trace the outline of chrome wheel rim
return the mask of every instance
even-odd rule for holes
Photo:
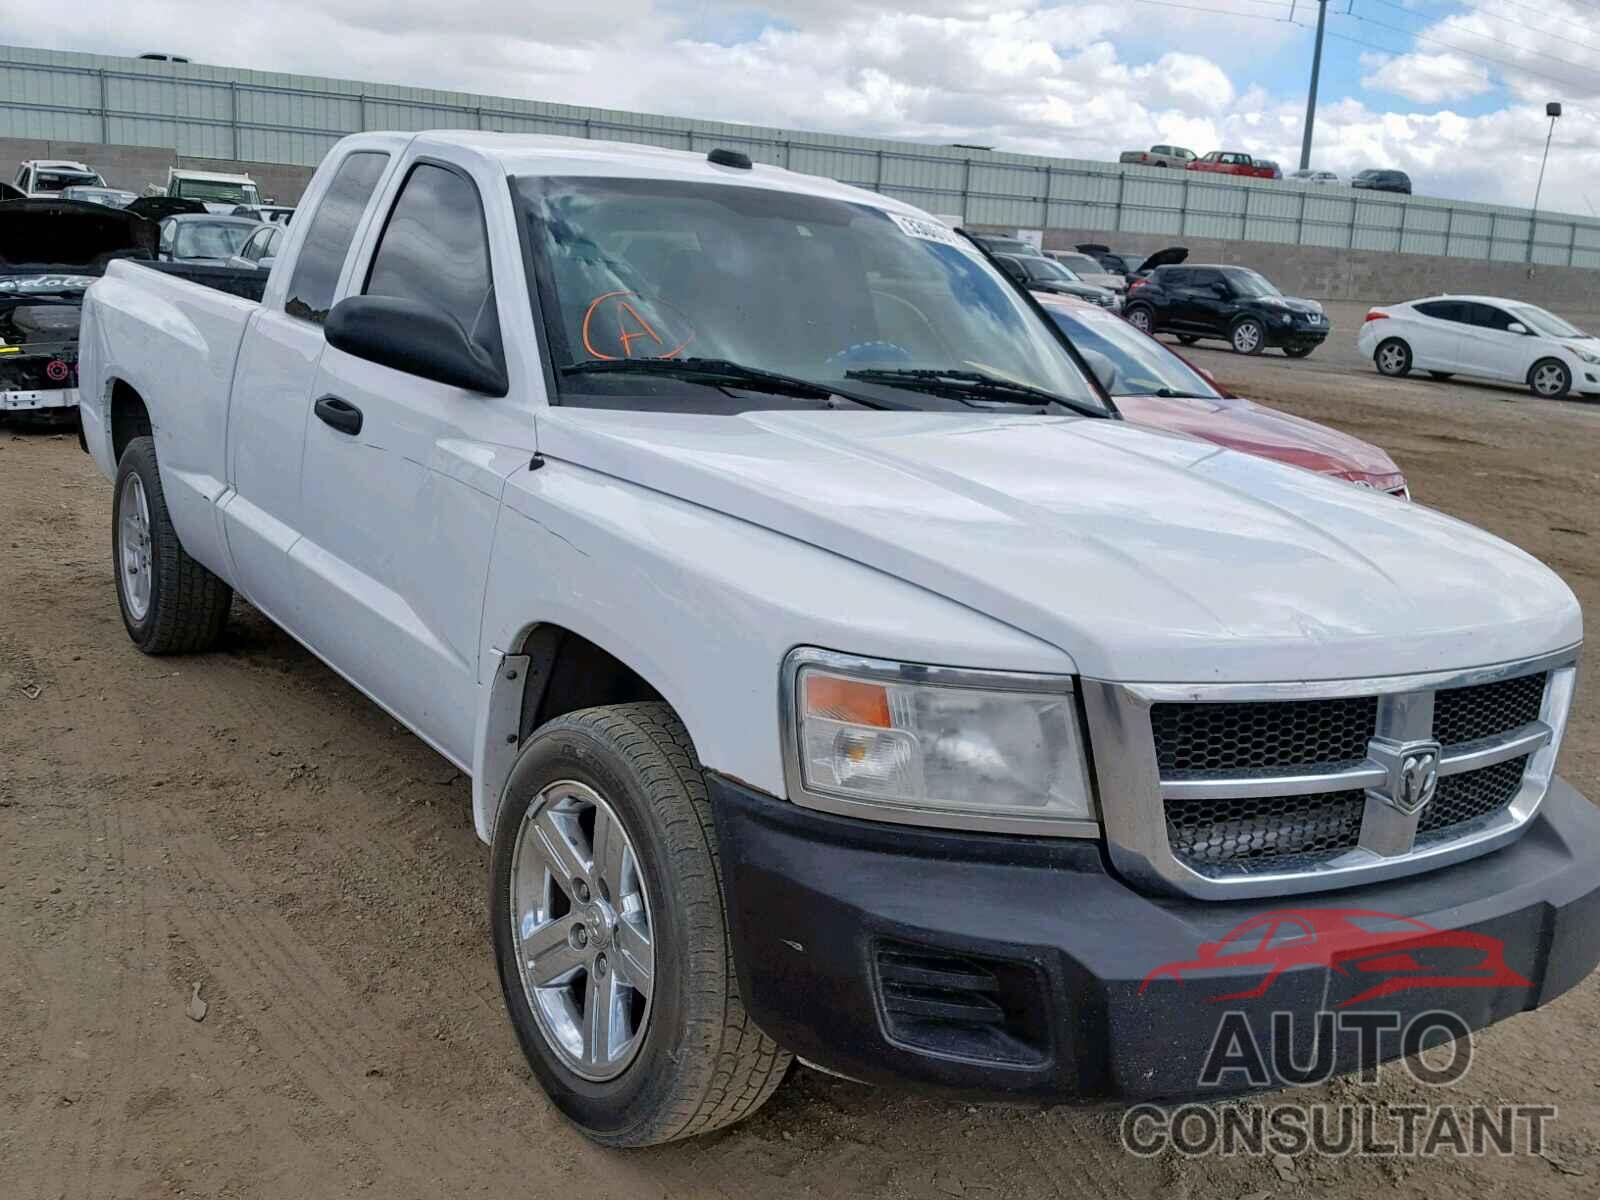
[[[561,780],[544,788],[525,812],[514,853],[509,897],[518,974],[544,1041],[570,1071],[590,1081],[612,1080],[628,1068],[642,1044],[650,1013],[655,963],[650,909],[637,853],[614,810],[597,791],[578,781]]]
[[[1144,309],[1136,309],[1129,318],[1130,323],[1137,329],[1145,333],[1149,333],[1151,328],[1151,321],[1150,316]]]
[[[1405,352],[1398,346],[1388,346],[1379,351],[1379,364],[1385,373],[1398,374],[1405,366]]]
[[[1562,368],[1553,364],[1546,364],[1536,371],[1534,377],[1534,387],[1541,395],[1550,396],[1557,395],[1564,389],[1566,382]]]
[[[1254,350],[1260,343],[1261,333],[1258,327],[1251,323],[1246,323],[1235,329],[1233,341],[1235,349],[1244,353],[1248,353]]]
[[[131,472],[123,480],[118,528],[118,555],[123,596],[130,614],[136,621],[142,621],[149,610],[153,588],[149,508],[144,487],[138,474]]]

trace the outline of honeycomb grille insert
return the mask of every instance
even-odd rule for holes
[[[1365,804],[1364,792],[1356,790],[1268,799],[1185,800],[1169,799],[1166,804],[1168,838],[1173,854],[1185,864],[1200,868],[1286,857],[1328,858],[1357,847]]]
[[[1547,675],[1541,673],[1473,687],[1446,690],[1435,694],[1434,737],[1446,747],[1506,733],[1540,718]]]
[[[1354,766],[1365,760],[1367,742],[1375,733],[1378,703],[1377,696],[1323,700],[1207,703],[1163,703],[1152,706],[1151,717],[1161,777],[1168,780],[1212,774],[1258,772],[1271,769]]]
[[[1520,789],[1528,759],[1521,757],[1475,771],[1442,778],[1434,798],[1419,816],[1418,836],[1449,830],[1498,812],[1512,802]]]

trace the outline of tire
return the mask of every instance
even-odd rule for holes
[[[1572,384],[1571,372],[1565,364],[1555,359],[1546,359],[1535,363],[1528,374],[1528,384],[1533,396],[1544,399],[1563,399],[1569,394]]]
[[[1124,318],[1135,328],[1148,335],[1153,335],[1155,331],[1155,323],[1153,311],[1146,305],[1137,305],[1125,310]]]
[[[113,562],[119,606],[129,637],[142,652],[152,655],[202,652],[215,646],[225,628],[232,600],[232,588],[191,557],[182,547],[166,506],[152,436],[132,438],[121,456],[114,489],[112,531]]]
[[[1388,377],[1400,378],[1410,374],[1413,358],[1408,344],[1397,338],[1391,338],[1381,343],[1374,352],[1374,362],[1379,373]]]
[[[1245,318],[1234,324],[1230,337],[1231,344],[1236,353],[1253,356],[1261,354],[1266,345],[1266,331],[1261,322],[1254,318]]]
[[[1445,382],[1454,378],[1454,374],[1449,372],[1430,371],[1429,374],[1432,379],[1441,382]]]
[[[1200,340],[1198,336],[1190,334],[1178,334],[1177,339],[1182,345],[1189,346],[1194,345]]]
[[[505,1003],[518,1039],[536,1077],[561,1112],[588,1137],[606,1146],[649,1146],[714,1130],[754,1113],[775,1091],[792,1058],[756,1028],[742,1006],[732,954],[712,816],[701,769],[687,731],[666,703],[646,702],[580,710],[545,724],[523,747],[509,777],[493,840],[490,883],[491,929]],[[612,981],[606,1049],[590,1028],[591,998],[607,977]],[[619,845],[608,833],[596,838],[602,820],[623,833],[614,871],[596,866],[595,841]],[[568,869],[573,878],[564,886],[555,880]]]

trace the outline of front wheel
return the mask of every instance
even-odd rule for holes
[[[1261,323],[1253,318],[1248,318],[1239,322],[1234,326],[1231,337],[1232,346],[1235,352],[1244,355],[1259,355],[1265,347],[1265,330]]]
[[[1533,395],[1547,399],[1561,399],[1569,393],[1572,383],[1571,373],[1563,363],[1554,359],[1547,359],[1535,364],[1529,375],[1529,385]]]
[[[743,1007],[731,953],[711,811],[699,763],[685,728],[667,704],[648,701],[569,713],[542,727],[520,751],[496,821],[491,861],[491,927],[504,997],[517,1037],[537,1078],[562,1113],[590,1138],[610,1146],[644,1146],[698,1134],[732,1123],[759,1109],[779,1084],[791,1058],[753,1025]]]
[[[1154,333],[1154,322],[1152,310],[1144,306],[1137,306],[1127,310],[1125,318],[1133,327],[1148,335]]]
[[[212,648],[221,637],[231,607],[232,589],[184,550],[167,510],[152,437],[132,438],[120,458],[113,500],[113,561],[119,605],[128,634],[140,651],[153,655],[200,652]]]

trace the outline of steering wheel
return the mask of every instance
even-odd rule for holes
[[[869,341],[850,345],[828,357],[823,365],[828,368],[835,369],[842,375],[849,370],[870,364],[889,364],[908,363],[914,361],[913,355],[899,344],[886,341]]]

